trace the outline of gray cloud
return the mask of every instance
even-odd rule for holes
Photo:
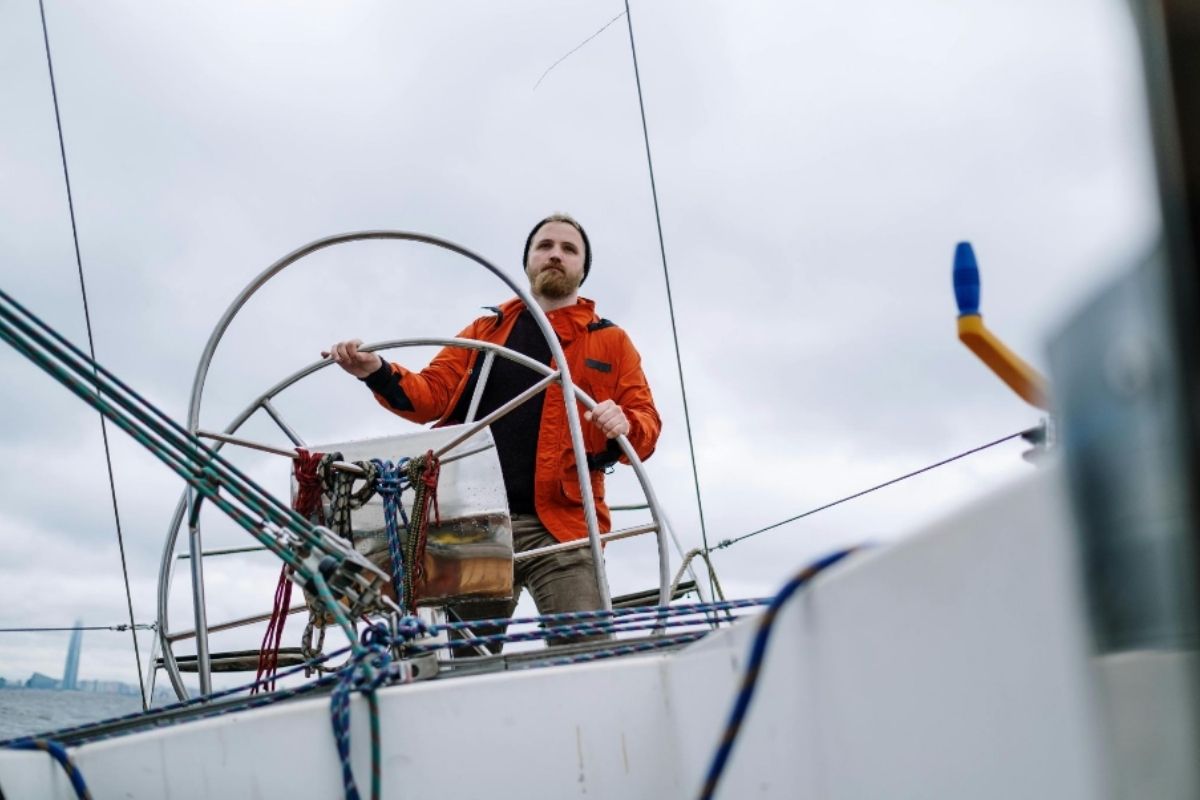
[[[824,6],[634,3],[634,18],[710,539],[735,536],[1038,421],[954,340],[949,264],[956,240],[974,240],[984,269],[984,311],[997,332],[1037,364],[1047,332],[1087,291],[1146,249],[1158,225],[1131,33],[1113,3],[1073,2]],[[532,87],[547,66],[617,13],[620,4],[568,3],[308,8],[115,4],[47,8],[99,358],[177,420],[184,420],[195,363],[220,313],[253,276],[296,246],[334,232],[372,228],[423,230],[461,242],[519,276],[518,250],[530,223],[552,209],[569,210],[586,222],[597,252],[587,291],[638,342],[667,426],[649,470],[688,547],[700,541],[625,23],[614,25]],[[125,613],[95,415],[9,353],[0,353],[0,548],[0,597],[9,621],[120,621]],[[449,336],[507,290],[458,258],[408,245],[367,243],[322,253],[296,265],[252,300],[221,343],[206,388],[202,424],[220,428],[259,393],[341,337]],[[85,337],[37,12],[27,5],[0,8],[0,99],[8,110],[0,141],[0,285],[80,344]],[[804,559],[858,538],[890,539],[1029,469],[1012,444],[714,555],[730,592],[767,592]],[[159,549],[181,483],[118,433],[113,450],[139,620],[150,620]],[[341,376],[326,372],[280,398],[279,406],[310,441],[387,433],[403,426]],[[271,559],[213,560],[212,618],[262,610],[274,585]],[[642,588],[655,576],[649,541],[609,549],[614,592]],[[29,638],[0,640],[0,674],[58,670],[62,654]],[[95,677],[133,678],[128,638],[94,636]],[[287,463],[238,453],[252,475],[281,490]],[[246,542],[245,536],[213,519],[211,546]],[[53,586],[53,603],[38,608],[25,598],[35,586]],[[283,442],[268,421],[253,420],[247,435]],[[190,617],[181,581],[173,599],[175,625]],[[628,474],[610,494],[634,499]],[[224,642],[256,643],[250,630]],[[417,367],[429,351],[402,356]]]

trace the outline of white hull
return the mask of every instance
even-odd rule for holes
[[[718,793],[727,798],[1096,798],[1107,794],[1094,689],[1099,678],[1136,687],[1140,659],[1125,657],[1125,679],[1112,663],[1097,671],[1089,653],[1058,468],[1050,467],[909,539],[856,556],[819,577],[787,605],[778,619],[756,696]],[[682,650],[575,665],[423,682],[381,690],[384,796],[453,798],[688,797],[696,795],[737,689],[755,625],[741,623]],[[72,748],[72,755],[97,798],[253,798],[342,796],[340,770],[330,726],[328,697],[287,703]],[[0,752],[0,785],[8,797],[73,798],[61,769],[42,753]],[[359,791],[369,792],[369,737],[366,701],[353,700],[352,743]]]

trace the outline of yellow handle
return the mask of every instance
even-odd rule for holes
[[[1029,403],[1044,410],[1049,410],[1047,383],[1043,376],[998,340],[985,326],[979,314],[958,316],[958,338],[1014,391]]]

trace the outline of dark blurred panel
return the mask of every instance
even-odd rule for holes
[[[1129,5],[1140,40],[1163,221],[1162,239],[1141,263],[1100,292],[1062,330],[1050,347],[1062,450],[1068,471],[1090,619],[1112,797],[1196,798],[1200,790],[1200,678],[1197,651],[1200,614],[1200,436],[1200,291],[1195,258],[1200,222],[1200,3],[1195,0],[1130,0]]]

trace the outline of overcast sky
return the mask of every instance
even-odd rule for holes
[[[1133,31],[1117,0],[1014,0],[817,2],[634,2],[634,25],[710,544],[744,533],[1039,422],[1039,418],[956,342],[949,268],[956,241],[972,240],[983,268],[983,312],[994,331],[1038,366],[1053,332],[1098,283],[1137,260],[1157,235],[1158,219]],[[286,252],[326,234],[373,228],[414,230],[452,239],[519,275],[521,246],[532,222],[557,209],[579,217],[595,248],[586,294],[637,343],[665,423],[649,472],[687,548],[701,542],[627,27],[622,18],[537,82],[549,66],[624,10],[616,0],[428,3],[48,3],[47,15],[98,359],[182,422],[199,354],[220,315],[246,282]],[[12,352],[0,352],[0,627],[128,621],[97,415]],[[366,243],[326,251],[297,264],[253,298],[216,352],[200,422],[219,429],[258,394],[338,339],[448,336],[508,294],[499,282],[463,259],[410,244]],[[37,2],[0,3],[0,286],[81,345],[86,335]],[[770,592],[803,563],[840,544],[896,539],[1032,469],[1014,442],[714,554],[724,588],[734,595]],[[151,623],[162,543],[183,483],[117,431],[110,437],[137,621]],[[311,443],[404,430],[354,380],[327,370],[279,400],[280,409]],[[209,561],[210,621],[269,609],[278,563],[267,555]],[[0,634],[0,676],[61,675],[67,634]],[[86,634],[80,676],[136,681],[129,634]],[[607,549],[613,593],[650,587],[656,573],[649,539]],[[272,456],[237,454],[238,461],[272,488],[283,492],[289,464]],[[246,535],[210,516],[204,533],[209,547],[250,543]],[[173,592],[172,625],[191,627],[183,569]],[[255,646],[260,631],[214,639],[214,649]],[[610,500],[637,502],[629,474],[612,481]],[[284,442],[268,421],[244,429],[252,438]],[[407,351],[401,360],[419,368],[432,352]],[[285,642],[294,645],[302,624],[294,617]]]

